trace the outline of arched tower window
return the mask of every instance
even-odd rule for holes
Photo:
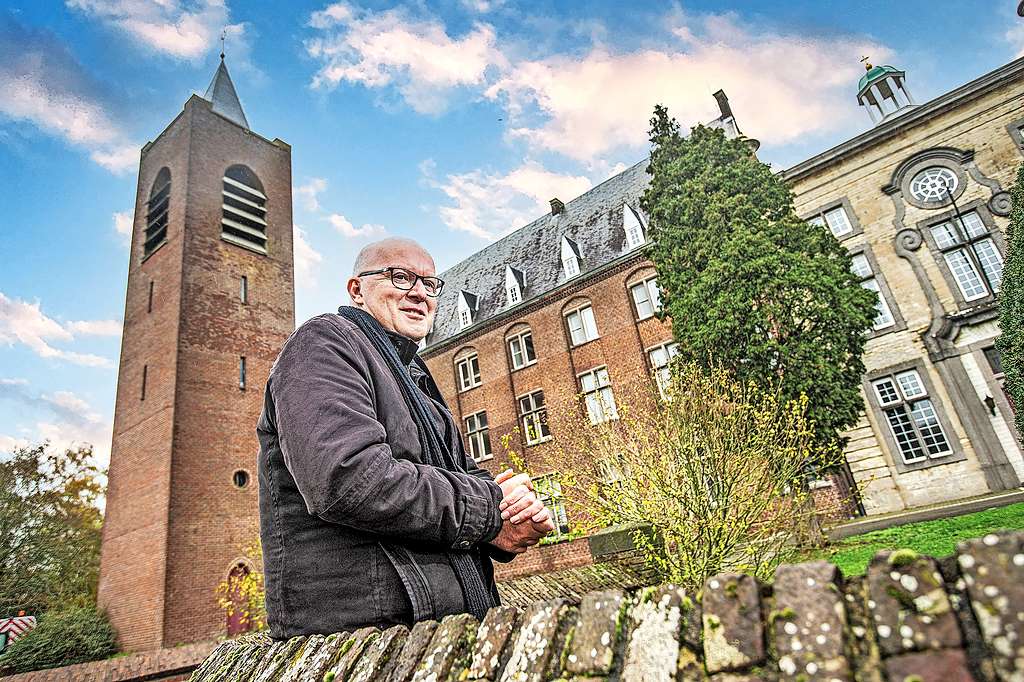
[[[227,241],[262,254],[267,254],[266,215],[266,204],[267,198],[263,190],[263,186],[254,172],[244,165],[233,165],[226,170],[223,179],[223,197],[222,238]]]
[[[144,257],[149,255],[166,240],[171,182],[171,176],[168,168],[163,166],[158,173],[152,187],[147,204],[147,212],[144,245]]]

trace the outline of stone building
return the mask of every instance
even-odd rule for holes
[[[866,409],[852,430],[846,455],[867,514],[888,512],[1013,488],[1024,482],[1024,462],[1009,400],[1002,387],[1002,369],[994,344],[998,334],[996,297],[1001,283],[1010,188],[1024,153],[1020,128],[1024,123],[1024,60],[1019,59],[925,103],[914,103],[904,73],[890,66],[871,67],[861,80],[857,98],[874,125],[863,133],[786,170],[782,176],[793,186],[799,213],[831,230],[854,256],[854,268],[866,286],[880,293],[878,315],[867,342],[863,388]]]
[[[997,336],[995,297],[1000,285],[1009,187],[1024,152],[1022,97],[1024,93],[1024,60],[1018,60],[928,102],[914,103],[904,73],[890,66],[870,67],[860,83],[855,103],[867,110],[871,129],[780,174],[794,189],[799,214],[833,232],[850,250],[864,285],[880,293],[878,317],[867,344],[863,418],[848,434],[846,483],[858,493],[865,514],[881,513],[1017,487],[1024,478],[1024,463],[993,342]],[[581,392],[592,423],[615,418],[616,388],[647,375],[657,382],[673,350],[669,327],[652,316],[658,304],[657,273],[646,255],[646,219],[637,205],[648,179],[645,160],[567,203],[552,199],[552,211],[448,270],[434,328],[422,352],[463,428],[469,449],[484,466],[494,470],[499,436],[515,428],[512,445],[543,472],[554,473],[545,451],[559,423],[544,424],[545,403]],[[715,124],[740,135],[724,95],[718,94],[723,116]],[[546,474],[539,486],[561,516],[557,484]],[[825,486],[843,484],[835,476]]]
[[[252,472],[258,447],[254,427],[262,405],[262,390],[274,358],[294,326],[291,171],[291,147],[280,140],[267,140],[250,129],[223,60],[203,98],[193,95],[163,133],[142,148],[133,228],[101,558],[99,601],[119,634],[122,650],[155,649],[224,635],[225,621],[214,592],[229,574],[250,570],[238,556],[240,548],[254,537],[257,502]]]

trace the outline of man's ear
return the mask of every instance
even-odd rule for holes
[[[351,302],[355,305],[363,305],[363,294],[361,288],[361,280],[357,277],[350,277],[347,283],[347,289]]]

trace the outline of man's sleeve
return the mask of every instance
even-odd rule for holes
[[[502,527],[499,506],[502,496],[500,487],[491,480],[394,458],[387,442],[385,430],[375,413],[374,389],[363,358],[341,329],[327,318],[316,318],[302,325],[283,348],[271,378],[271,390],[275,407],[277,427],[284,458],[310,513],[331,522],[393,538],[429,542],[462,549],[494,538]]]

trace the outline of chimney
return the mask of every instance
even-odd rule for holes
[[[721,116],[723,118],[734,117],[727,97],[723,90],[716,91],[713,95],[717,102],[720,110]]]
[[[561,200],[557,198],[550,199],[551,211],[551,215],[557,215],[563,213],[565,208],[564,204]]]

